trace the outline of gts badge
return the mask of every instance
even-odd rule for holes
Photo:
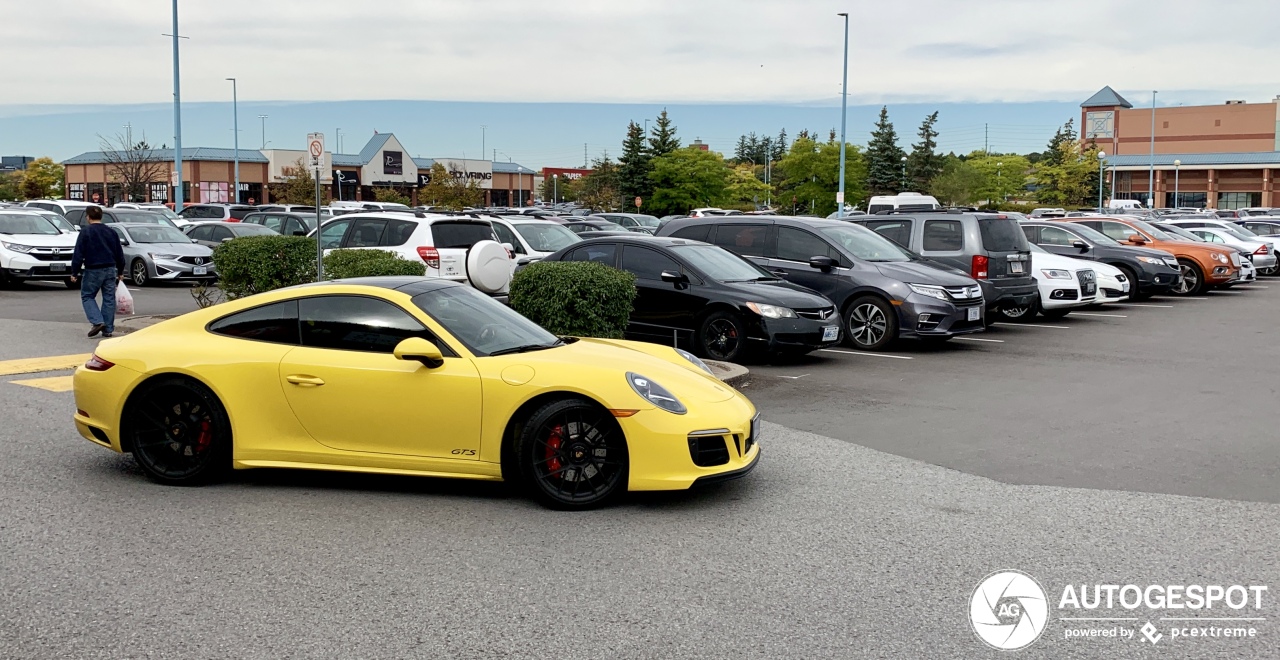
[[[450,451],[452,455],[467,456],[476,456],[476,450],[472,449],[454,449]]]

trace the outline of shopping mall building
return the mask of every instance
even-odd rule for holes
[[[1280,172],[1280,96],[1266,103],[1248,103],[1242,100],[1230,100],[1220,105],[1161,107],[1137,107],[1107,86],[1081,104],[1081,137],[1093,141],[1107,154],[1105,161],[1114,198],[1146,200],[1153,190],[1155,207],[1200,207],[1229,209],[1280,206],[1280,196],[1275,195],[1274,177]]]
[[[483,191],[485,206],[515,206],[531,204],[540,173],[517,163],[455,158],[414,158],[392,133],[375,133],[358,154],[325,153],[320,179],[335,200],[374,200],[377,188],[391,188],[410,198],[413,204],[431,204],[431,200],[419,199],[419,190],[427,184],[433,164],[440,162],[453,177],[473,181]],[[273,201],[271,185],[283,183],[304,158],[304,150],[260,149],[183,148],[182,197],[184,203],[222,202],[267,203]],[[149,158],[161,166],[144,200],[123,200],[123,187],[108,154],[100,151],[83,153],[65,161],[66,199],[97,200],[110,204],[120,201],[172,201],[177,184],[173,179],[174,153],[172,149],[152,149]],[[233,195],[236,157],[239,161],[239,195]]]

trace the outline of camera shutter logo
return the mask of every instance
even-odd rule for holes
[[[998,650],[1014,650],[1026,647],[1036,641],[1042,633],[1048,621],[1048,605],[1046,593],[1041,585],[1029,575],[1015,570],[1001,570],[986,576],[978,585],[970,599],[969,608],[970,622],[975,633],[984,643]]]

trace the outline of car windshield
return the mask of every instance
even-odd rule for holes
[[[164,215],[155,212],[136,210],[125,210],[113,209],[112,212],[115,216],[118,222],[131,223],[140,223],[170,226]]]
[[[153,213],[157,213],[162,215],[171,220],[176,219],[182,219],[179,215],[167,207],[159,206],[148,206],[141,209]]]
[[[1129,223],[1147,233],[1153,238],[1157,240],[1173,240],[1168,234],[1150,223],[1140,220],[1130,218]]]
[[[428,314],[479,358],[495,354],[554,347],[561,342],[558,338],[510,308],[468,286],[449,286],[417,295],[412,300],[416,306]]]
[[[1250,240],[1258,237],[1259,235],[1242,226],[1236,225],[1225,225],[1221,227],[1216,227],[1238,238],[1245,240]]]
[[[146,244],[153,243],[190,243],[191,239],[178,230],[165,226],[157,226],[153,227],[130,227],[125,230],[133,242]]]
[[[277,235],[278,232],[262,225],[255,224],[235,223],[230,227],[233,233],[239,236],[258,235]]]
[[[47,220],[38,215],[30,214],[0,214],[0,234],[15,235],[13,234],[59,235],[59,230]]]
[[[615,223],[607,221],[592,221],[587,223],[583,223],[582,227],[586,230],[593,231],[627,231],[624,227]]]
[[[512,225],[532,250],[540,252],[554,252],[582,240],[574,233],[561,225],[548,222],[537,222]]]
[[[754,281],[764,279],[778,279],[766,271],[752,263],[720,247],[711,245],[677,245],[671,247],[671,251],[709,278],[722,282],[731,282]]]
[[[1119,246],[1119,242],[1104,234],[1087,226],[1078,224],[1070,228],[1073,232],[1090,241],[1097,245]]]
[[[44,218],[49,222],[53,224],[58,228],[66,232],[70,232],[75,231],[75,227],[64,217],[52,212],[39,212],[38,215]]]
[[[911,260],[910,255],[891,241],[873,231],[857,225],[826,227],[820,229],[821,233],[834,240],[847,251],[862,260],[874,262],[901,262]]]

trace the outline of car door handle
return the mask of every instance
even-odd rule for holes
[[[778,276],[783,277],[787,275],[788,271],[784,269],[774,268],[776,269],[766,269],[771,273]]]
[[[291,383],[300,386],[309,387],[324,386],[324,381],[319,378],[311,376],[297,375],[292,375],[286,376],[286,380]]]

